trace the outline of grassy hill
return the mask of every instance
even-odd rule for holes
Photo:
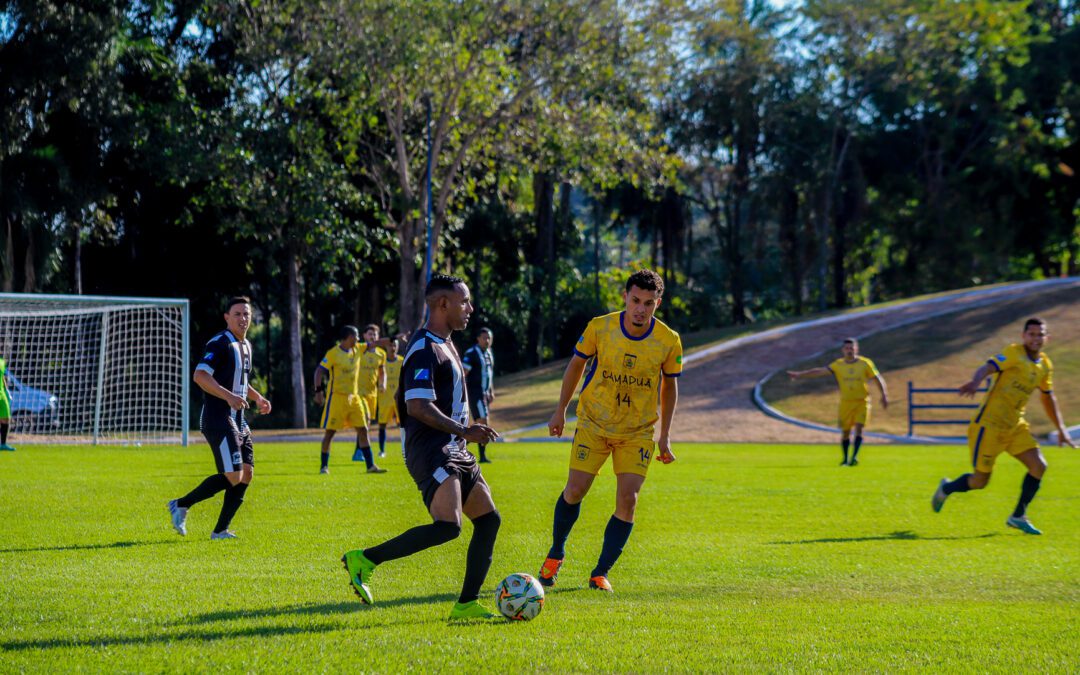
[[[921,322],[861,340],[861,352],[875,362],[887,381],[892,402],[888,411],[883,411],[875,398],[871,430],[898,434],[907,434],[907,383],[912,380],[917,387],[957,387],[969,378],[977,367],[1007,344],[1018,341],[1024,320],[1036,315],[1047,321],[1051,338],[1045,350],[1054,365],[1055,391],[1067,423],[1080,424],[1080,289],[1072,288],[1046,292]],[[781,373],[770,380],[763,389],[763,396],[772,405],[791,416],[825,424],[836,425],[837,388],[830,377],[792,382]],[[1042,435],[1053,430],[1036,395],[1028,405],[1028,418],[1037,434]],[[836,351],[777,367],[803,369],[826,364],[840,355],[838,344]],[[916,427],[917,434],[963,435],[964,427],[924,427]],[[962,403],[954,394],[941,395],[920,395],[919,403]],[[966,419],[970,412],[961,410],[936,415],[926,414],[927,419]]]

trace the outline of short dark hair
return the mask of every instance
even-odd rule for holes
[[[1024,326],[1024,331],[1026,332],[1028,328],[1032,326],[1032,325],[1045,326],[1046,322],[1040,318],[1036,317],[1032,317],[1027,320]]]
[[[224,313],[228,313],[235,304],[246,304],[251,305],[252,303],[250,298],[246,296],[233,296],[227,300],[224,306]]]
[[[481,327],[478,332],[478,336],[486,333],[487,334],[491,336],[493,336],[493,332],[490,328],[486,327]]]
[[[342,340],[346,339],[351,336],[359,338],[359,333],[358,329],[354,326],[350,325],[346,325],[341,329],[339,339]]]
[[[442,274],[434,274],[428,283],[425,292],[425,297],[429,298],[437,293],[444,291],[452,291],[456,285],[465,283],[463,279],[455,276]]]
[[[631,274],[625,285],[625,289],[628,293],[633,285],[640,289],[656,291],[658,296],[663,296],[664,288],[664,282],[661,276],[652,270],[646,269],[642,269]]]
[[[365,326],[363,333],[366,333],[373,329],[376,331],[381,333],[381,329],[379,325],[375,324],[369,324]]]
[[[848,337],[843,340],[842,344],[851,344],[855,346],[858,346],[858,341],[856,338],[852,337]]]

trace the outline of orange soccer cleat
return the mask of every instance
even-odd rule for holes
[[[538,580],[541,585],[547,587],[551,587],[555,585],[559,570],[563,564],[563,560],[549,557],[545,559],[538,575]]]
[[[589,579],[589,588],[613,593],[613,590],[611,584],[605,576],[594,576]]]

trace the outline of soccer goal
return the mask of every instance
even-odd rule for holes
[[[6,359],[13,434],[19,442],[142,443],[187,443],[189,411],[189,301],[172,299],[0,293],[0,358]]]

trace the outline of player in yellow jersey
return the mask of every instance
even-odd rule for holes
[[[1029,470],[1023,480],[1018,504],[1005,523],[1028,534],[1042,534],[1027,518],[1026,510],[1040,486],[1047,464],[1025,418],[1025,409],[1031,394],[1038,388],[1045,412],[1058,429],[1058,444],[1077,447],[1070,438],[1052,388],[1052,364],[1042,349],[1048,339],[1046,323],[1038,318],[1031,318],[1025,323],[1021,343],[1011,344],[976,370],[971,380],[958,388],[961,397],[973,397],[983,381],[989,376],[994,376],[994,381],[969,426],[968,445],[974,470],[952,481],[942,478],[932,500],[934,512],[939,512],[950,494],[983,488],[988,484],[997,456],[1005,452],[1019,460]]]
[[[559,403],[548,424],[551,436],[561,436],[565,425],[566,409],[588,363],[589,367],[579,396],[577,430],[572,444],[568,480],[554,507],[553,543],[538,575],[542,585],[553,586],[565,556],[565,543],[580,512],[581,503],[607,458],[611,456],[617,483],[615,512],[608,521],[598,562],[590,575],[589,588],[612,591],[607,575],[619,557],[631,533],[638,496],[655,452],[659,452],[658,459],[665,464],[676,460],[671,448],[670,431],[678,396],[677,379],[682,373],[682,345],[678,334],[653,316],[663,298],[664,280],[652,270],[634,272],[625,284],[624,310],[591,319],[577,343],[563,379]],[[653,436],[657,420],[660,424],[658,441],[654,446]]]
[[[859,355],[858,341],[854,338],[848,338],[843,341],[841,350],[842,356],[827,366],[800,371],[786,371],[792,380],[829,375],[834,376],[839,387],[840,397],[838,420],[842,435],[841,445],[843,454],[841,465],[856,466],[858,462],[857,457],[863,440],[862,431],[869,422],[871,413],[871,398],[867,383],[871,380],[876,382],[880,390],[883,410],[888,408],[887,388],[885,381],[872,361],[868,358]],[[851,446],[851,434],[854,430],[854,444]],[[849,446],[852,450],[850,460],[848,456]]]
[[[325,431],[321,446],[321,464],[320,473],[327,474],[331,443],[336,431],[351,427],[357,430],[356,447],[354,458],[358,455],[364,458],[369,473],[385,473],[383,469],[374,464],[368,436],[368,420],[370,416],[366,403],[358,392],[358,377],[361,354],[357,346],[359,332],[354,326],[344,326],[339,343],[330,349],[317,367],[314,378],[314,401],[324,408],[319,424]],[[323,381],[328,378],[328,387]]]
[[[380,327],[374,324],[370,324],[365,327],[363,335],[365,344],[361,352],[358,373],[358,382],[359,392],[366,402],[370,422],[375,423],[379,393],[386,389],[386,374],[385,370],[386,352],[382,345],[386,345],[386,340],[380,340]]]
[[[384,367],[386,378],[386,385],[384,390],[379,393],[377,414],[379,427],[379,457],[385,457],[386,428],[392,421],[400,427],[400,419],[397,412],[396,399],[403,360],[398,357],[398,343],[396,339],[389,342]]]

